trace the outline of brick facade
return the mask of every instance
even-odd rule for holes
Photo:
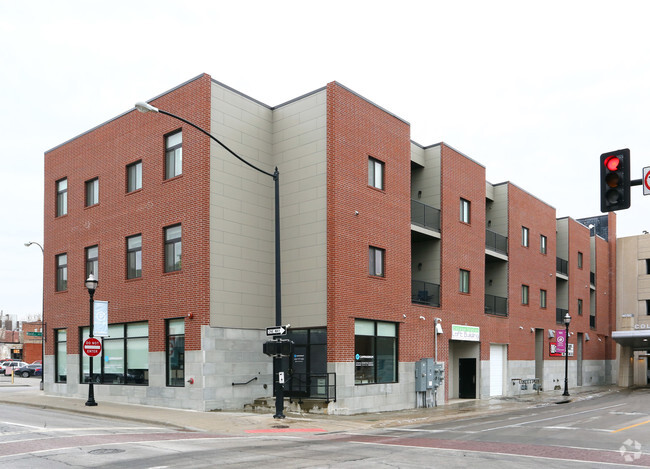
[[[95,300],[108,300],[110,323],[132,322],[145,319],[149,321],[150,351],[165,351],[165,319],[194,315],[194,319],[185,322],[189,337],[184,346],[191,351],[200,349],[200,326],[209,320],[208,248],[209,230],[209,138],[188,126],[181,126],[178,121],[162,116],[157,118],[132,111],[47,152],[45,156],[45,314],[48,327],[47,354],[54,354],[53,330],[67,328],[68,353],[78,353],[79,328],[89,323],[89,296],[85,286],[85,247],[99,246],[99,283],[95,295]],[[209,130],[210,126],[210,78],[205,75],[152,102]],[[165,274],[163,227],[182,224],[183,270]],[[169,180],[164,179],[165,135],[183,128],[183,175]],[[142,233],[142,278],[126,279],[126,237]],[[126,165],[142,159],[142,190],[126,193]],[[68,289],[61,292],[55,292],[56,267],[55,255],[68,253]],[[56,182],[62,178],[68,179],[68,214],[55,218]],[[85,181],[99,178],[99,204],[85,208]]]
[[[538,375],[546,387],[559,378],[562,357],[549,357],[549,331],[564,327],[556,323],[556,308],[565,300],[574,319],[570,328],[584,338],[581,358],[592,367],[605,370],[615,354],[610,336],[615,300],[615,216],[609,215],[610,240],[590,236],[589,229],[574,220],[557,222],[554,208],[510,182],[486,188],[485,167],[443,142],[424,149],[410,140],[410,124],[334,81],[326,86],[326,108],[322,108],[323,89],[272,109],[202,75],[154,99],[151,104],[186,119],[215,134],[263,166],[279,165],[283,206],[282,231],[292,241],[283,247],[283,302],[295,328],[327,328],[327,367],[337,373],[337,401],[326,404],[332,413],[414,407],[414,362],[437,354],[447,371],[440,402],[459,396],[459,358],[476,358],[477,397],[487,397],[491,389],[491,346],[504,347],[508,354],[502,384],[517,374]],[[212,198],[227,190],[255,201],[256,208],[265,196],[242,188],[239,178],[256,187],[254,172],[240,178],[224,171],[211,175],[211,164],[221,164],[206,135],[165,115],[150,116],[130,111],[45,153],[45,311],[48,328],[46,358],[53,360],[55,329],[67,328],[67,352],[71,357],[79,355],[79,328],[88,325],[88,293],[84,287],[86,247],[99,245],[99,283],[95,299],[109,301],[109,323],[148,321],[151,384],[137,396],[138,402],[180,406],[189,400],[195,408],[238,408],[257,397],[271,397],[273,380],[269,359],[260,353],[265,331],[259,326],[271,318],[269,260],[273,237],[268,213],[215,209]],[[355,386],[355,318],[396,323],[398,382]],[[185,317],[185,347],[196,384],[172,392],[164,386],[165,319]],[[183,130],[183,175],[164,181],[165,134]],[[182,224],[182,270],[164,273],[164,226]],[[415,232],[411,217],[411,201],[423,191],[425,202],[440,213],[440,230]],[[126,237],[142,233],[142,278],[126,280]],[[440,284],[440,305],[416,304],[412,295],[412,279],[418,274],[430,284]],[[246,272],[235,270],[238,255],[247,261],[250,277],[256,265],[265,270],[259,295],[246,291]],[[142,160],[143,189],[126,194],[126,165]],[[68,290],[55,292],[55,255],[68,254]],[[56,181],[68,178],[68,214],[55,218]],[[494,230],[509,241],[507,254],[486,253],[486,230]],[[369,274],[369,247],[385,249],[384,276]],[[379,190],[368,183],[369,157],[383,163],[384,187]],[[479,327],[480,341],[451,340],[452,325]],[[99,204],[85,208],[84,182],[99,179]],[[507,298],[505,315],[486,310],[486,292]],[[569,258],[568,281],[555,275],[561,243]],[[327,242],[310,242],[302,215],[322,231],[313,235]],[[460,270],[469,271],[469,292],[459,292]],[[469,223],[459,218],[461,199],[470,204]],[[252,376],[260,379],[252,385],[235,390],[232,382],[247,381]],[[436,317],[442,320],[443,333],[437,336],[438,350],[434,349]],[[124,387],[111,392],[127,400],[135,393]],[[252,259],[244,246],[255,246],[262,259]],[[595,298],[596,328],[590,327],[589,314]],[[312,189],[317,182],[325,182],[324,197]],[[251,225],[242,233],[233,220],[244,220]],[[522,246],[522,227],[528,228],[529,246]],[[591,264],[597,275],[595,292],[590,285]],[[232,243],[232,237],[246,235],[248,244]],[[528,304],[522,303],[522,285],[528,285]],[[323,296],[319,273],[325,272],[327,287]],[[301,207],[301,192],[311,191],[309,201]],[[576,253],[583,252],[583,269],[577,268]],[[583,299],[583,316],[577,315],[577,299]],[[546,252],[540,252],[541,235],[546,239]],[[546,307],[541,305],[541,291],[546,291]],[[220,237],[230,237],[231,244],[221,243]],[[610,380],[604,371],[597,379]],[[221,254],[228,249],[228,263]],[[301,282],[303,274],[313,282]],[[421,168],[422,178],[413,176]]]

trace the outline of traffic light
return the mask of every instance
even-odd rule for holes
[[[606,153],[600,156],[600,176],[601,198],[601,212],[608,212],[630,208],[630,153],[629,148],[615,151]]]
[[[263,344],[263,353],[270,356],[277,357],[287,357],[293,354],[294,345],[293,341],[285,339],[281,339],[279,340],[268,341]]]

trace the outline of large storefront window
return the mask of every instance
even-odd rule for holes
[[[185,383],[184,378],[184,342],[185,336],[184,323],[184,319],[171,319],[167,321],[167,374],[167,386],[183,387]]]
[[[397,325],[393,323],[364,320],[355,320],[355,384],[389,383],[397,381]]]
[[[67,382],[67,330],[63,329],[57,329],[55,332],[55,382],[62,383]]]
[[[147,385],[149,372],[148,365],[148,323],[143,321],[138,323],[114,324],[108,326],[108,336],[102,338],[102,353],[98,356],[93,358],[93,381],[97,383],[110,384],[128,384]],[[81,382],[89,382],[89,374],[90,362],[88,356],[81,352]],[[89,328],[85,327],[81,332],[81,345],[89,336]]]

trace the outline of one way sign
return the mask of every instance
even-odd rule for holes
[[[277,336],[286,335],[288,326],[276,326],[272,327],[266,328],[266,335],[269,336]]]

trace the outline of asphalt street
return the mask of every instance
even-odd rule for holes
[[[453,402],[439,408],[368,414],[352,417],[288,415],[286,420],[277,421],[271,415],[231,412],[206,413],[102,402],[96,407],[86,407],[82,399],[46,396],[38,388],[39,380],[16,378],[12,384],[0,378],[0,466],[14,468],[127,467],[132,468],[183,467],[233,467],[296,468],[319,467],[365,468],[402,467],[466,467],[477,465],[483,468],[547,468],[650,467],[650,389],[598,388],[575,390],[568,401],[552,393],[512,398]]]

